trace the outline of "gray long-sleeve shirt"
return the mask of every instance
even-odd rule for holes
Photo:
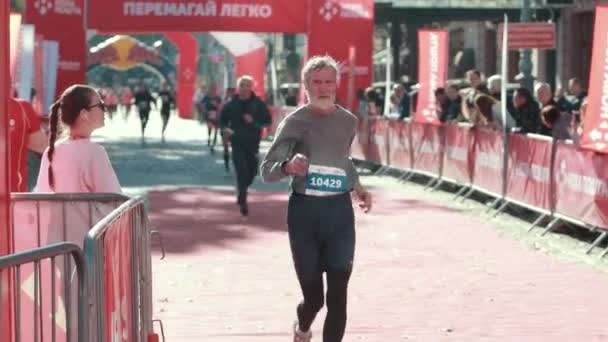
[[[307,156],[309,163],[309,172],[307,176],[292,176],[290,186],[292,191],[302,194],[311,193],[311,183],[321,182],[330,187],[335,183],[342,186],[335,191],[345,190],[349,191],[359,184],[359,178],[350,156],[350,146],[357,128],[357,118],[353,114],[338,106],[334,114],[320,114],[312,112],[307,105],[289,114],[280,124],[277,130],[275,138],[270,149],[261,164],[261,176],[264,182],[274,182],[286,177],[281,168],[282,163],[291,159],[297,152]],[[329,170],[330,175],[334,170],[343,171],[346,179],[346,184],[329,176],[329,182],[323,177],[325,170]],[[316,174],[321,174],[321,180],[310,177],[314,168]]]

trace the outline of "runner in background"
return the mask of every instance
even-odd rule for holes
[[[158,94],[161,101],[161,111],[160,111],[162,122],[162,132],[161,130],[162,138],[162,143],[165,143],[165,132],[170,116],[171,108],[175,106],[175,97],[173,92],[166,83],[163,83],[161,90]]]

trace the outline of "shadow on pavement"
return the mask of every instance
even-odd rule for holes
[[[242,217],[239,212],[235,197],[233,192],[196,188],[162,192],[154,191],[149,193],[150,207],[150,217],[153,229],[160,231],[164,241],[165,247],[168,253],[184,254],[210,247],[228,247],[243,240],[256,239],[261,233],[276,231],[286,231],[287,193],[259,192],[254,191],[249,193],[249,205],[250,213],[248,217]],[[155,251],[159,251],[159,246],[153,246]]]

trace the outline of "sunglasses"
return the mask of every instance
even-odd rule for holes
[[[106,112],[107,108],[104,102],[102,100],[101,102],[94,104],[86,108],[88,110],[93,109],[97,107],[98,107],[104,112]]]

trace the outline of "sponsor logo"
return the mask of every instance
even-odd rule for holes
[[[343,2],[339,3],[334,0],[328,0],[319,8],[319,14],[325,21],[329,22],[336,17],[354,19],[367,19],[371,18],[371,13],[361,3],[351,2]]]

